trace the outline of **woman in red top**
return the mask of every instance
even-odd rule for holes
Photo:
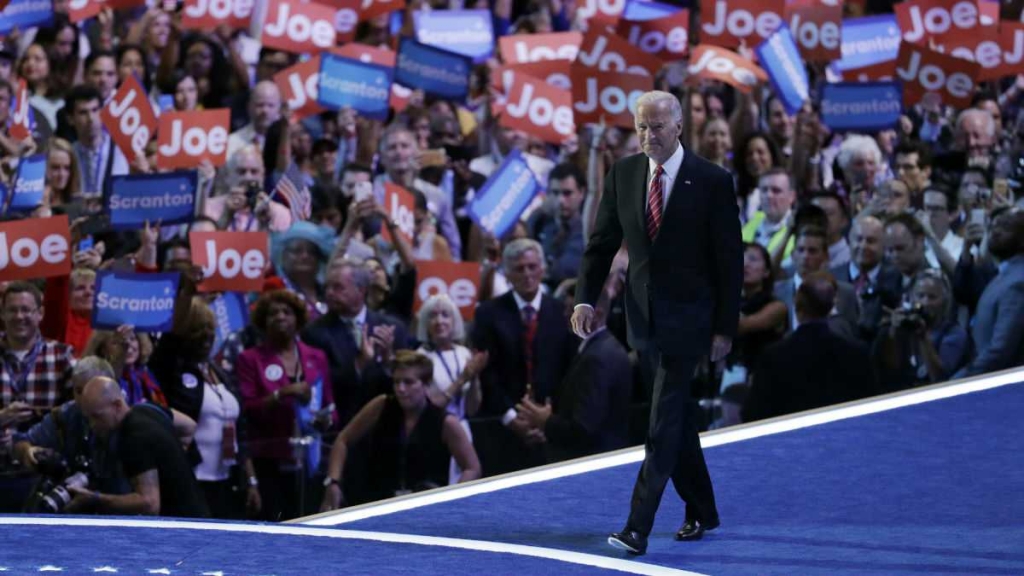
[[[301,516],[295,486],[304,481],[302,455],[297,458],[291,439],[302,435],[297,418],[297,406],[309,406],[316,386],[321,390],[321,410],[317,410],[316,426],[323,431],[336,421],[327,360],[323,351],[303,344],[296,336],[308,320],[306,306],[296,294],[288,290],[275,290],[263,294],[256,304],[251,323],[265,334],[264,342],[243,352],[239,357],[236,371],[244,410],[250,422],[250,449],[260,487],[266,519],[277,521]]]

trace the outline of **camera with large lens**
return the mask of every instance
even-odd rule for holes
[[[43,477],[29,503],[29,510],[44,513],[61,513],[74,497],[69,488],[86,488],[89,484],[89,462],[85,456],[80,456],[70,465],[58,452],[46,451],[38,454],[36,468]]]
[[[928,321],[928,316],[922,305],[918,303],[912,304],[906,303],[901,307],[902,315],[898,324],[897,328],[901,330],[913,331],[922,325],[927,325]]]

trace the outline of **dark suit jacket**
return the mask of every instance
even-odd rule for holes
[[[1019,255],[1008,261],[1006,269],[998,274],[987,287],[979,300],[971,332],[977,356],[970,364],[956,374],[954,379],[1006,369],[1024,364],[1024,270],[1024,255]]]
[[[867,346],[859,342],[854,342],[833,333],[825,322],[812,322],[802,325],[783,340],[765,350],[755,371],[751,389],[742,411],[743,421],[752,421],[802,411],[870,396],[878,392],[872,370]]]
[[[860,310],[856,323],[857,332],[860,338],[867,342],[872,342],[877,335],[878,328],[884,316],[884,308],[894,309],[900,305],[903,291],[902,282],[902,276],[898,270],[891,266],[883,263],[874,283],[870,287],[857,294]],[[832,268],[830,271],[837,280],[853,285],[856,279],[851,277],[849,264]]]
[[[835,305],[837,314],[828,318],[828,323],[833,332],[847,338],[854,339],[858,337],[856,329],[859,311],[859,306],[854,289],[851,285],[844,282],[839,282]],[[774,296],[787,306],[787,332],[792,332],[793,328],[792,319],[795,313],[795,277],[775,283]]]
[[[625,295],[629,345],[639,351],[654,346],[663,353],[699,356],[708,352],[713,333],[733,337],[737,330],[742,280],[742,245],[733,179],[727,171],[700,157],[693,150],[685,150],[682,164],[673,184],[658,234],[652,243],[647,234],[646,217],[648,157],[642,153],[618,160],[605,177],[603,194],[592,233],[582,261],[575,301],[592,305],[597,301],[614,256],[624,239],[628,248],[629,265]]]
[[[626,447],[628,440],[628,415],[631,396],[632,370],[626,351],[611,332],[603,329],[592,337],[573,361],[566,376],[557,388],[553,401],[553,413],[545,425],[544,432],[547,439],[547,457],[549,461],[560,461]]]
[[[527,377],[524,344],[525,327],[512,291],[501,296],[482,303],[475,313],[472,341],[475,347],[489,352],[489,362],[481,377],[484,414],[501,416],[524,396]],[[537,320],[537,332],[533,342],[534,376],[532,384],[534,399],[541,402],[552,395],[557,385],[563,378],[574,355],[578,341],[569,330],[562,302],[543,294]]]
[[[328,361],[333,395],[340,426],[344,427],[358,411],[373,397],[391,392],[392,385],[390,374],[381,363],[373,362],[360,373],[356,370],[355,361],[357,354],[356,343],[351,333],[337,314],[329,312],[308,325],[302,332],[301,337],[304,342],[324,352]],[[370,333],[376,325],[395,325],[395,350],[407,349],[409,345],[407,333],[403,324],[388,316],[367,309],[366,322]]]

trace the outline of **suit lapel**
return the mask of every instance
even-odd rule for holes
[[[655,242],[661,237],[666,221],[682,221],[672,215],[678,211],[693,197],[691,189],[693,169],[696,163],[692,152],[683,147],[684,157],[679,169],[674,178],[673,184],[662,217],[662,224],[655,238]],[[646,208],[647,190],[645,186],[641,199],[641,217],[642,227],[646,232]],[[647,172],[649,168],[649,163],[645,162],[645,184],[647,177]]]
[[[642,151],[637,157],[639,162],[641,163],[636,172],[642,175],[640,182],[640,193],[636,195],[635,204],[638,225],[643,232],[645,237],[647,236],[647,212],[646,208],[647,196],[647,180],[649,176],[649,159]]]

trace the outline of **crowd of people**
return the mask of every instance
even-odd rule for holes
[[[642,443],[651,391],[642,388],[636,356],[628,347],[623,296],[629,263],[624,250],[615,258],[596,307],[597,331],[582,341],[569,328],[576,278],[603,191],[603,177],[616,161],[641,150],[636,132],[619,126],[584,124],[560,146],[500,123],[497,55],[473,68],[470,97],[459,103],[413,90],[406,106],[382,122],[348,109],[293,116],[273,75],[309,57],[269,48],[247,51],[254,41],[245,30],[186,31],[176,3],[112,11],[73,24],[68,1],[55,0],[50,25],[9,32],[0,45],[0,178],[10,188],[22,158],[41,152],[46,160],[43,200],[28,212],[5,211],[4,221],[68,215],[73,250],[71,275],[4,282],[0,291],[0,427],[0,512],[54,511],[282,520]],[[693,390],[705,430],[1024,365],[1024,74],[983,83],[962,110],[927,99],[906,109],[895,126],[873,133],[835,133],[825,126],[815,97],[792,115],[766,82],[747,94],[715,80],[689,81],[659,72],[654,85],[682,102],[685,154],[697,153],[733,173],[744,246],[742,306],[733,348],[724,361],[699,365]],[[197,167],[201,199],[191,224],[168,226],[155,221],[136,231],[112,231],[102,225],[105,182],[116,176],[159,172],[155,137],[144,153],[129,159],[113,141],[99,115],[121,83],[133,77],[145,87],[156,111],[231,110],[226,165]],[[189,232],[266,231],[270,258],[261,290],[245,294],[250,323],[222,340],[210,304],[219,294],[197,291],[203,272],[194,264]],[[163,333],[92,328],[97,270],[180,273],[172,327]],[[544,191],[505,234],[496,238],[468,216],[468,207],[512,150],[520,150]],[[491,5],[496,36],[578,30],[586,22],[574,2],[498,0]],[[431,260],[479,264],[479,281],[472,318],[445,292],[418,298],[418,267]],[[391,28],[387,12],[359,23],[353,42],[388,49],[412,24]],[[408,239],[383,203],[386,184],[399,184],[415,196],[414,230]],[[307,219],[274,192],[282,176],[297,173],[312,202]],[[26,83],[33,124],[29,138],[10,134],[19,82]],[[402,13],[456,6],[415,0]],[[1021,8],[1005,4],[1003,20],[1021,20]]]

